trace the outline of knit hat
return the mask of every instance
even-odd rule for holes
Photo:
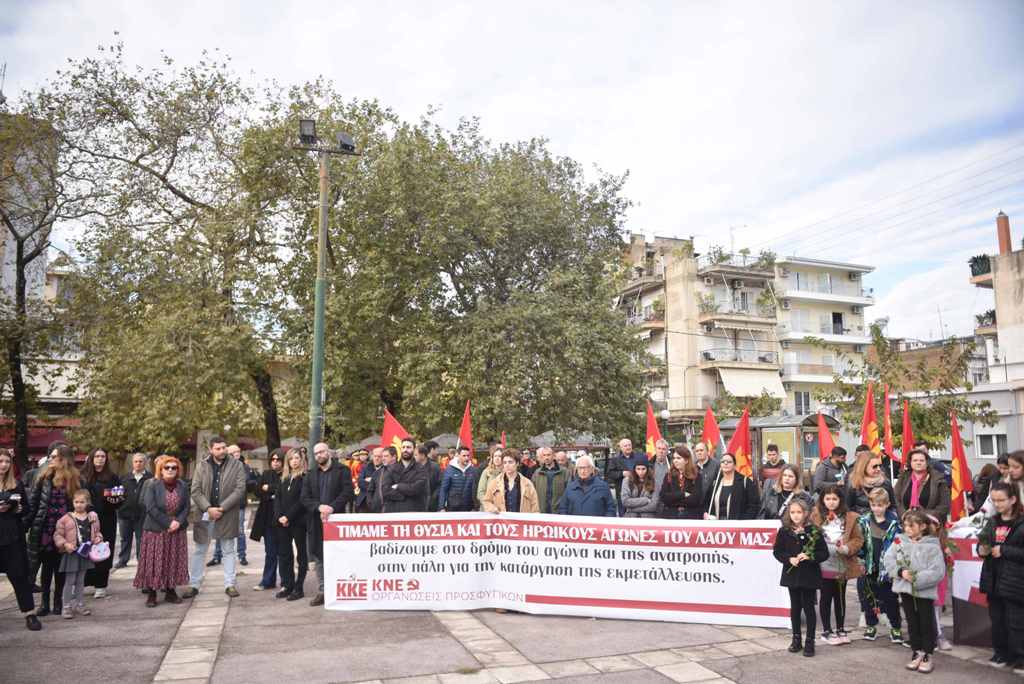
[[[649,462],[646,455],[637,457],[632,468],[634,471],[636,467],[639,466],[649,467]]]

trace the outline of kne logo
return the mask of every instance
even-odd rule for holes
[[[372,587],[373,591],[401,592],[406,591],[418,591],[420,587],[420,583],[418,579],[411,579],[407,580],[399,579],[374,579]]]
[[[364,579],[339,579],[336,584],[336,600],[367,600],[367,593],[368,581]]]

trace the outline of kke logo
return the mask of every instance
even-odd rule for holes
[[[348,579],[339,579],[336,583],[336,599],[340,601],[354,601],[359,600],[363,601],[367,600],[368,581],[364,579],[357,579],[353,576]]]

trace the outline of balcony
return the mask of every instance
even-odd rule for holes
[[[991,265],[991,258],[987,255],[983,254],[971,257],[969,264],[971,272],[971,277],[970,282],[976,286],[989,289],[993,289]]]
[[[793,383],[830,384],[834,382],[836,374],[845,375],[845,381],[854,384],[861,384],[859,378],[854,375],[846,375],[854,370],[849,366],[835,365],[816,363],[785,363],[782,368],[782,377],[784,382]]]
[[[781,299],[786,299],[827,303],[839,303],[852,305],[867,306],[873,305],[875,301],[873,288],[864,288],[856,284],[844,287],[834,283],[830,286],[803,284],[780,291],[777,296]]]
[[[981,314],[976,315],[976,323],[975,334],[979,336],[987,336],[992,337],[997,335],[997,322],[995,310],[989,310]]]
[[[708,303],[702,302],[699,306],[700,311],[698,321],[702,324],[710,324],[717,328],[730,329],[756,329],[771,330],[777,325],[775,307],[737,307],[719,303]]]
[[[839,344],[868,345],[872,342],[871,337],[864,332],[864,326],[858,325],[852,328],[848,328],[835,324],[822,324],[815,326],[794,327],[791,323],[781,323],[778,327],[780,340],[787,341],[803,341],[809,338],[817,338],[829,343]]]
[[[699,258],[697,276],[719,279],[739,279],[772,281],[775,277],[774,262],[765,258],[748,255],[714,252]]]
[[[779,369],[779,358],[777,352],[762,350],[748,350],[728,348],[717,348],[700,351],[699,367],[703,370],[709,370],[724,367],[764,369]]]
[[[635,314],[627,317],[627,324],[638,326],[642,329],[647,330],[665,330],[664,312],[653,312],[648,314]]]
[[[620,297],[646,292],[656,289],[663,289],[665,281],[663,273],[653,272],[645,270],[641,268],[634,269],[633,277],[627,282],[620,292]]]

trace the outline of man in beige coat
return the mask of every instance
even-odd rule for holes
[[[227,457],[226,441],[220,437],[215,437],[210,440],[209,456],[198,464],[191,483],[191,491],[194,547],[190,559],[190,588],[183,594],[182,598],[191,598],[198,594],[206,566],[206,555],[211,539],[220,540],[222,550],[225,593],[233,598],[239,595],[235,586],[239,521],[239,508],[245,494],[246,475],[241,460]]]

